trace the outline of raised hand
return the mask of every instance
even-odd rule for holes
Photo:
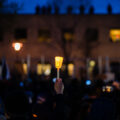
[[[63,94],[64,89],[64,85],[61,78],[60,78],[58,79],[57,79],[55,83],[54,88],[57,94]]]

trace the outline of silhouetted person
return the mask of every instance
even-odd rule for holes
[[[64,120],[64,109],[63,94],[64,86],[62,80],[63,79],[57,79],[55,83],[54,82],[54,87],[55,93],[54,100],[51,99],[51,95],[49,95],[49,91],[47,92],[43,91],[45,92],[40,93],[38,97],[37,96],[37,101],[33,106],[33,113],[37,115],[35,119],[34,116],[32,120],[40,120],[38,119],[43,120]],[[55,107],[54,105],[55,103]]]
[[[82,4],[80,7],[80,14],[84,14],[85,10],[85,8]]]
[[[72,10],[73,10],[72,6],[68,6],[67,10],[67,14],[72,14]]]
[[[16,90],[13,92],[11,92],[6,95],[5,102],[6,113],[9,117],[8,120],[29,120],[29,102],[27,97],[24,92]]]
[[[47,9],[47,14],[51,14],[51,10],[52,10],[51,6],[48,6]]]
[[[55,12],[53,13],[58,14],[59,14],[59,7],[57,6],[55,6]]]
[[[40,6],[36,6],[36,14],[40,14]]]
[[[112,6],[109,4],[107,8],[108,12],[108,14],[112,14]]]
[[[43,15],[46,14],[47,10],[45,6],[44,5],[41,9]]]
[[[94,7],[92,5],[89,10],[89,14],[94,14]]]

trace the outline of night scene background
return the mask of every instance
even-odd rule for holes
[[[64,14],[65,12],[66,14],[66,8],[69,6],[73,6],[74,10],[74,13],[78,13],[79,12],[78,9],[80,5],[85,5],[86,9],[86,13],[87,13],[90,6],[94,6],[95,10],[95,13],[98,14],[107,14],[107,13],[106,9],[109,4],[111,5],[113,9],[113,13],[117,14],[120,13],[120,9],[119,4],[120,6],[120,0],[57,0],[59,1],[55,0],[23,0],[25,1],[21,0],[6,0],[5,4],[10,4],[14,3],[18,5],[20,8],[20,10],[18,10],[18,13],[23,14],[33,14],[35,13],[35,9],[38,4],[41,8],[43,6],[47,6],[51,5],[53,8],[55,4],[60,7],[60,13]]]
[[[0,120],[120,120],[120,53],[119,55],[120,47],[120,0],[0,0]]]

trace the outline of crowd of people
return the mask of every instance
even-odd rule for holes
[[[113,80],[106,83],[105,83],[101,77],[98,77],[91,81],[81,80],[74,78],[63,78],[57,79],[49,77],[42,76],[36,77],[36,75],[32,75],[29,79],[22,80],[20,76],[15,76],[9,80],[0,80],[0,120],[119,120],[120,118],[119,111],[120,113],[120,86],[119,82]]]

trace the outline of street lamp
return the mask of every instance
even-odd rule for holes
[[[19,42],[14,42],[13,44],[12,42],[12,47],[13,47],[16,53],[16,61],[18,61],[19,57],[19,55],[18,57],[19,52],[23,46],[23,43]]]
[[[20,51],[23,45],[23,44],[19,42],[14,42],[16,43],[12,43],[12,47],[13,47],[15,51]]]

